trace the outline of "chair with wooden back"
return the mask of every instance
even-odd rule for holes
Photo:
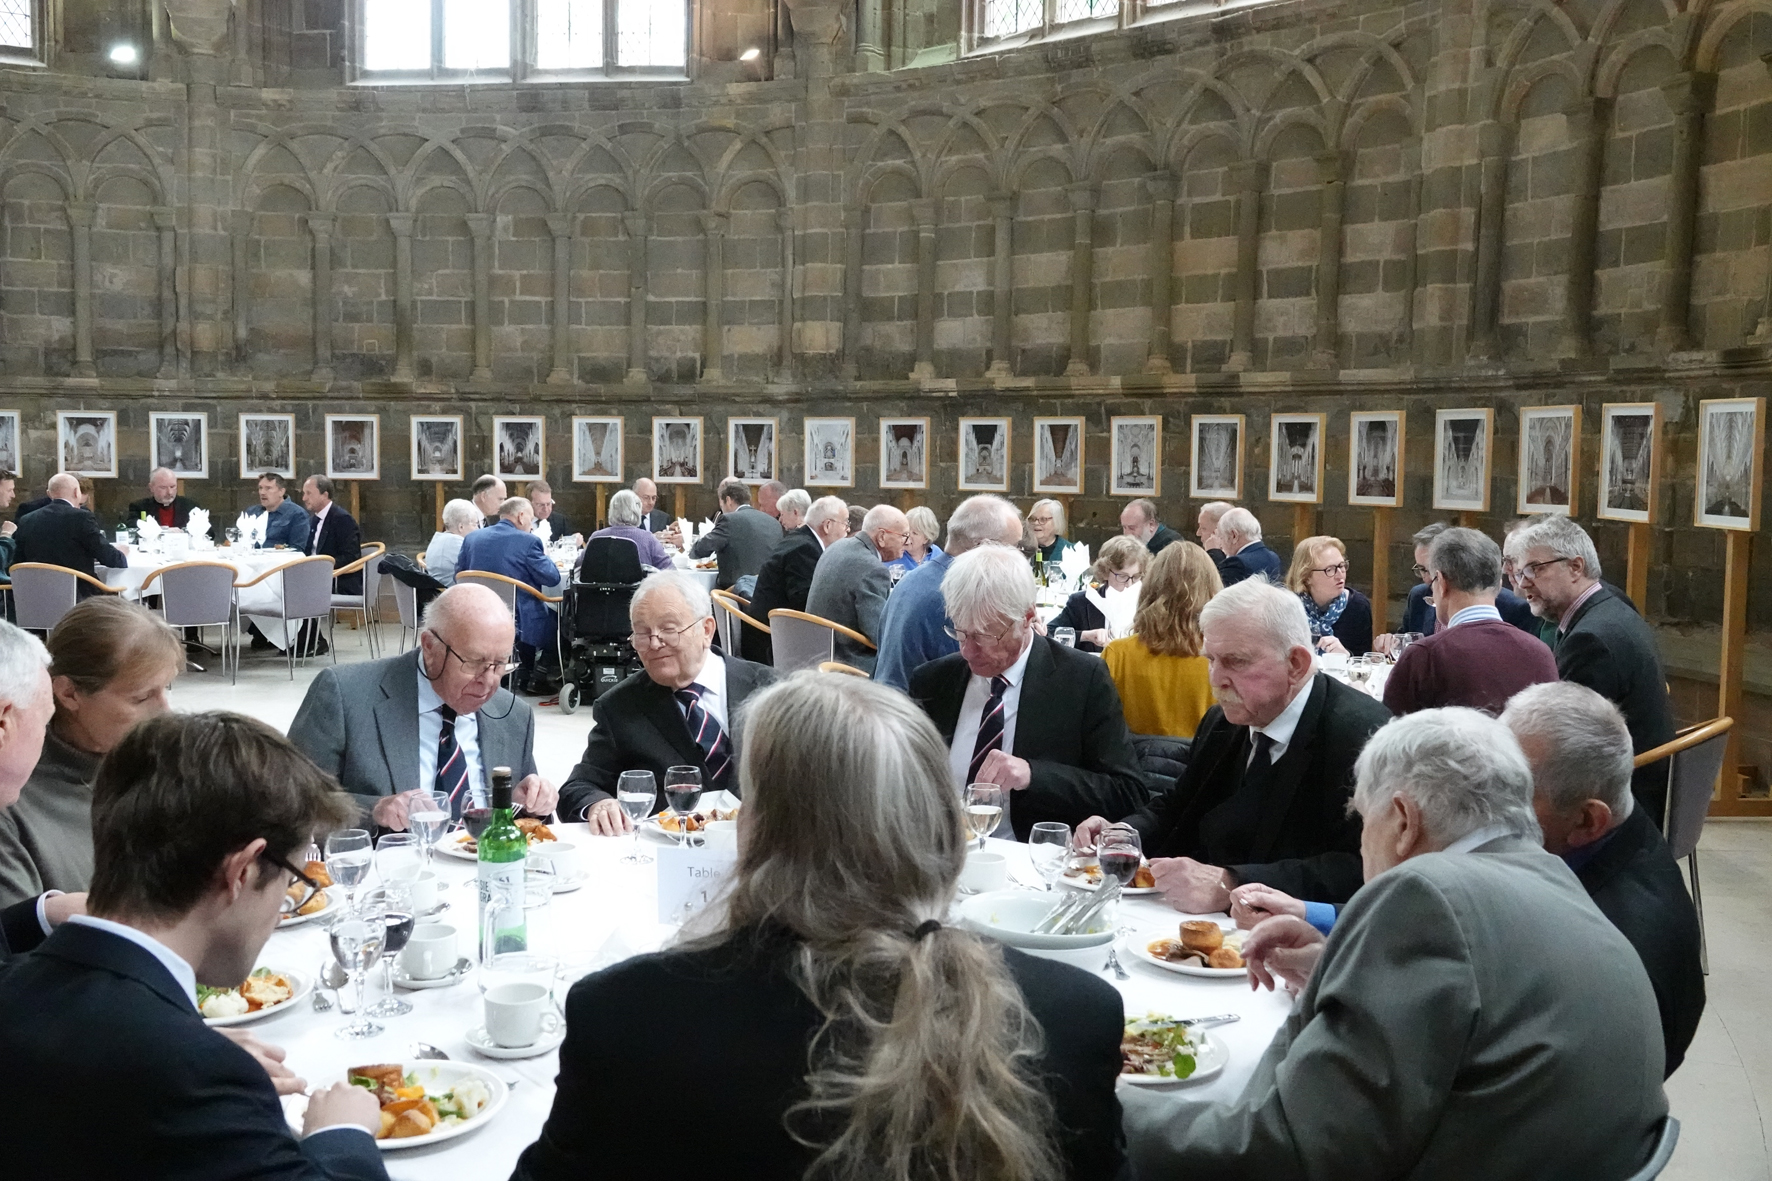
[[[726,590],[714,590],[709,593],[712,600],[718,635],[722,651],[729,656],[742,658],[742,639],[743,629],[748,626],[756,629],[765,636],[771,636],[771,627],[746,614],[748,602]]]
[[[1728,734],[1733,725],[1733,718],[1724,716],[1683,729],[1671,741],[1636,756],[1634,766],[1641,767],[1668,760],[1668,797],[1665,811],[1664,835],[1674,860],[1687,860],[1689,884],[1699,921],[1701,968],[1708,975],[1708,952],[1705,934],[1697,849],[1723,763]]]
[[[334,570],[334,581],[346,575],[361,573],[363,577],[363,592],[355,595],[334,592],[330,598],[333,611],[349,611],[361,614],[371,659],[375,658],[379,652],[375,623],[379,622],[380,563],[387,550],[384,543],[372,542],[361,544],[359,559]]]
[[[49,563],[22,562],[11,566],[16,625],[27,630],[51,631],[78,601],[80,584],[84,583],[96,593],[120,594],[120,588],[110,586],[88,573]]]
[[[295,559],[288,563],[271,568],[244,582],[235,582],[236,592],[275,579],[281,587],[281,601],[277,610],[255,608],[249,613],[257,617],[280,620],[284,625],[297,622],[325,620],[333,662],[337,662],[336,646],[332,642],[332,587],[335,561],[329,555],[314,555]],[[286,636],[289,641],[284,649],[291,681],[300,639]]]
[[[161,614],[167,624],[176,627],[198,627],[219,626],[222,630],[223,674],[227,673],[231,645],[234,664],[232,683],[238,684],[238,621],[234,583],[237,573],[235,567],[219,561],[187,561],[161,567],[151,572],[141,586],[143,598],[158,594]]]
[[[834,661],[825,661],[818,664],[818,671],[825,673],[832,673],[868,679],[871,675],[863,670],[842,662]]]
[[[834,640],[839,634],[872,650],[877,646],[860,633],[827,619],[804,612],[786,608],[777,608],[769,612],[775,667],[784,673],[817,668],[819,664],[834,661]]]

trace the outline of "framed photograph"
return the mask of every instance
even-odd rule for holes
[[[1220,499],[1234,501],[1240,499],[1242,491],[1242,468],[1245,416],[1240,415],[1194,415],[1191,420],[1192,432],[1190,462],[1190,497],[1196,499]]]
[[[1488,409],[1437,410],[1436,421],[1432,507],[1437,510],[1486,512],[1489,508],[1493,427],[1493,411]]]
[[[806,418],[803,423],[804,437],[805,484],[809,487],[852,487],[854,480],[854,444],[855,422],[853,418],[821,418]]]
[[[1352,412],[1350,421],[1349,505],[1400,508],[1402,503],[1405,424],[1405,411]]]
[[[1580,406],[1523,407],[1520,412],[1520,437],[1516,511],[1521,515],[1540,513],[1575,515],[1579,479]]]
[[[254,479],[266,473],[274,473],[292,480],[295,476],[294,446],[295,420],[293,414],[255,414],[243,413],[239,416],[241,479]]]
[[[410,420],[411,446],[411,471],[413,480],[462,482],[465,478],[463,455],[463,417],[458,415],[430,416],[413,415]]]
[[[656,483],[697,484],[702,483],[702,417],[653,417],[653,465],[652,478]]]
[[[544,446],[545,420],[538,416],[493,417],[494,446],[494,474],[501,479],[524,481],[544,478],[545,456]]]
[[[205,479],[209,478],[208,461],[208,415],[203,413],[150,412],[151,468],[168,468],[178,479]],[[0,469],[13,470],[4,463],[0,460]]]
[[[1321,414],[1275,414],[1270,417],[1271,443],[1268,500],[1280,502],[1317,504],[1322,502],[1324,463],[1325,416]]]
[[[1011,420],[1007,418],[962,417],[959,422],[959,490],[1007,493],[1009,489],[1009,467]]]
[[[1160,416],[1115,416],[1110,419],[1111,452],[1110,457],[1110,496],[1157,497],[1161,490],[1161,450],[1162,420]]]
[[[1661,473],[1661,408],[1656,402],[1607,404],[1602,406],[1601,444],[1602,448],[1596,517],[1638,523],[1653,523]]]
[[[880,484],[881,488],[925,489],[928,482],[928,445],[930,418],[880,419]]]
[[[1758,529],[1766,398],[1755,398],[1702,400],[1699,405],[1698,494],[1696,500],[1696,525],[1708,527],[1752,531]]]
[[[379,480],[379,415],[339,415],[327,414],[325,418],[327,446],[327,477],[337,480]]]
[[[728,476],[749,485],[756,486],[777,478],[777,418],[728,418]]]
[[[624,420],[620,417],[574,416],[573,421],[573,482],[622,483],[624,468]]]
[[[1034,466],[1032,491],[1036,494],[1081,494],[1083,490],[1084,454],[1084,419],[1077,417],[1037,417],[1034,421]]]
[[[62,411],[57,414],[60,469],[76,477],[115,478],[117,474],[116,412]]]
[[[0,471],[8,472],[22,479],[21,416],[19,410],[0,411]]]

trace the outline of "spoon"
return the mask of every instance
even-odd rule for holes
[[[334,1000],[326,996],[321,988],[328,988],[336,992],[346,981],[342,968],[334,961],[329,960],[322,965],[317,974],[317,984],[312,996],[312,1005],[315,1011],[320,1012],[330,1011],[334,1006]]]
[[[427,1042],[415,1041],[410,1048],[414,1057],[422,1059],[447,1061],[451,1060],[450,1056],[443,1050]],[[522,1082],[521,1077],[505,1078],[501,1077],[501,1081],[505,1082],[507,1087],[513,1090]]]

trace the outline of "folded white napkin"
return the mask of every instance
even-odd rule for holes
[[[1065,586],[1077,586],[1088,573],[1092,562],[1088,546],[1081,544],[1074,544],[1061,555],[1058,564]]]
[[[145,547],[152,548],[153,543],[157,541],[162,531],[158,521],[150,516],[142,514],[135,523],[140,543]]]
[[[1132,627],[1139,596],[1139,588],[1136,584],[1124,590],[1108,587],[1100,603],[1110,633],[1115,639],[1132,634]]]
[[[200,508],[195,508],[190,511],[186,530],[194,539],[208,537],[210,533],[211,522],[208,510]]]
[[[253,514],[242,512],[237,521],[236,526],[241,536],[242,545],[256,547],[263,544],[268,526],[268,513]]]
[[[552,529],[551,522],[543,520],[535,523],[532,529],[533,535],[540,539],[545,547],[552,539]]]

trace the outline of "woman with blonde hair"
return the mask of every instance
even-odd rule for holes
[[[1308,619],[1314,644],[1320,652],[1362,655],[1373,648],[1373,618],[1370,599],[1346,586],[1348,567],[1345,547],[1339,539],[1331,536],[1313,536],[1297,543],[1286,581],[1288,588],[1299,595]]]
[[[1128,728],[1132,733],[1191,738],[1213,700],[1199,617],[1203,608],[1223,587],[1217,568],[1204,549],[1192,542],[1183,541],[1169,545],[1152,558],[1144,578],[1133,623],[1134,635],[1112,641],[1104,651],[1104,659],[1120,695]]]
[[[906,512],[909,533],[904,551],[899,558],[887,563],[889,574],[894,583],[905,574],[944,552],[937,543],[941,535],[941,523],[932,509],[919,504]]]
[[[1141,579],[1151,555],[1146,546],[1135,538],[1119,535],[1104,541],[1091,568],[1091,582],[1089,586],[1072,594],[1061,612],[1046,627],[1049,636],[1058,628],[1072,628],[1076,634],[1076,646],[1080,651],[1101,652],[1114,637],[1108,619],[1108,594],[1129,595],[1136,604]],[[1133,612],[1115,605],[1115,617],[1130,618]]]
[[[1081,969],[1025,955],[943,921],[967,854],[961,804],[952,786],[947,747],[920,708],[902,693],[857,678],[801,672],[747,702],[739,775],[743,790],[738,859],[725,894],[691,926],[701,928],[670,951],[633,958],[576,983],[566,1002],[567,1030],[552,1113],[513,1174],[520,1181],[655,1178],[661,1167],[695,1177],[910,1181],[1034,1181],[1114,1177],[1123,1165],[1119,1107],[1115,1094],[1124,1006],[1111,986]]]

